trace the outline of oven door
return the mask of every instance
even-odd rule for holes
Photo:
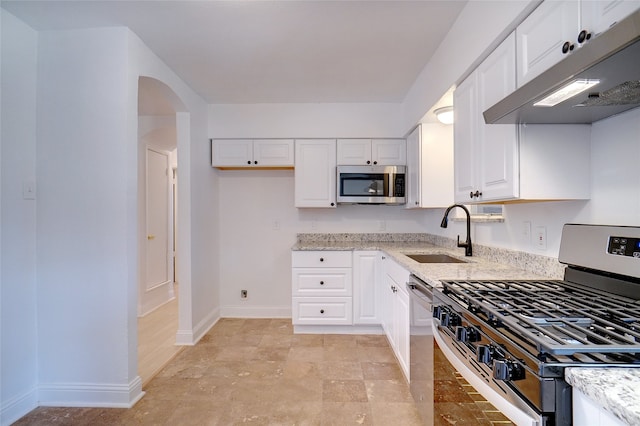
[[[459,410],[453,414],[462,417],[448,418],[452,423],[463,424],[471,424],[468,417],[473,411],[477,417],[482,411],[486,411],[486,417],[494,418],[495,415],[502,414],[506,422],[511,421],[517,425],[536,426],[545,426],[546,422],[542,415],[535,410],[523,399],[493,378],[493,374],[490,368],[476,360],[476,353],[458,340],[457,332],[452,332],[450,328],[443,324],[455,313],[461,314],[464,309],[457,306],[438,289],[433,290],[433,319],[434,349],[436,362],[434,375],[436,402],[439,398],[439,392],[446,392],[442,397],[457,399]],[[437,416],[447,416],[447,412],[452,409],[442,402],[442,404],[436,403],[434,409]],[[470,328],[463,316],[459,315],[459,328]],[[459,392],[457,385],[463,388],[469,399]]]

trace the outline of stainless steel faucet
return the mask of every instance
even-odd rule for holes
[[[440,225],[443,228],[447,228],[448,224],[448,215],[451,210],[455,207],[461,208],[465,211],[466,215],[466,229],[467,233],[466,242],[460,243],[459,234],[457,237],[457,247],[465,247],[465,256],[472,256],[472,247],[470,227],[471,221],[471,216],[469,210],[463,205],[459,204],[455,204],[448,207],[445,212],[442,221]]]

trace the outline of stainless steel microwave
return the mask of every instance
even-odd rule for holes
[[[386,204],[397,205],[406,203],[405,193],[406,183],[406,166],[382,166],[378,165],[366,166],[337,166],[337,203],[342,204]]]

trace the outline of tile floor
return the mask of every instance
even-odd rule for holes
[[[397,425],[408,426],[421,424],[409,390],[385,337],[380,335],[307,335],[293,334],[290,319],[221,319],[197,345],[185,349],[145,386],[146,396],[131,409],[69,408],[40,407],[18,421],[16,425],[271,425]]]

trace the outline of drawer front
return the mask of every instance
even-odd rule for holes
[[[352,296],[352,272],[351,268],[293,268],[292,273],[292,292],[293,296]]]
[[[292,320],[293,324],[302,325],[319,325],[323,324],[330,325],[350,325],[353,323],[352,318],[352,297],[294,297],[292,307]]]
[[[292,251],[292,268],[302,267],[346,267],[350,268],[352,265],[352,251]]]

